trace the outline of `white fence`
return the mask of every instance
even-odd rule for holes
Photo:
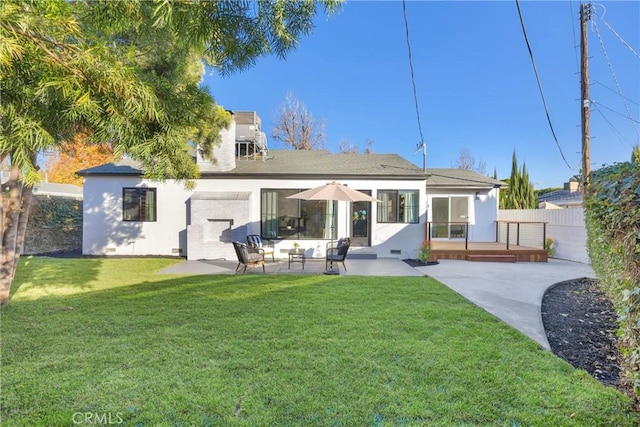
[[[499,210],[498,219],[502,221],[543,222],[547,223],[546,228],[546,236],[554,240],[555,253],[552,257],[556,258],[590,264],[586,246],[586,231],[583,207],[578,208],[556,209],[549,210],[541,209],[517,210]]]

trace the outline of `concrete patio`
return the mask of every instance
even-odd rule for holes
[[[346,264],[348,271],[343,267],[342,263],[335,263],[334,267],[338,268],[340,275],[349,276],[423,276],[422,272],[413,268],[401,260],[389,258],[379,258],[375,260],[365,259],[347,259]],[[160,271],[161,274],[241,274],[243,267],[236,273],[237,261],[229,260],[199,260],[197,261],[185,261]],[[325,259],[307,259],[303,267],[299,262],[292,263],[289,268],[288,260],[277,259],[273,261],[267,260],[265,264],[266,274],[325,274]],[[261,267],[247,269],[246,274],[264,274]]]

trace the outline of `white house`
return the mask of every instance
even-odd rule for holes
[[[331,239],[346,236],[352,237],[352,249],[364,248],[379,257],[415,257],[426,235],[426,221],[469,222],[469,238],[478,241],[495,240],[499,182],[470,172],[448,169],[423,169],[395,154],[334,154],[323,151],[268,150],[265,136],[260,130],[260,120],[254,112],[235,112],[231,127],[222,133],[222,143],[215,151],[216,163],[195,157],[202,173],[193,190],[186,190],[182,184],[169,181],[161,183],[143,179],[138,164],[129,160],[78,171],[84,178],[84,216],[83,255],[173,255],[196,259],[236,258],[231,241],[245,241],[248,234],[257,234],[276,243],[276,256],[284,257],[295,241],[307,250],[307,256],[324,257],[325,244]],[[286,197],[300,191],[322,185],[331,181],[337,181],[376,197],[380,202],[305,201]],[[454,224],[446,224],[432,237],[444,239],[458,238]]]

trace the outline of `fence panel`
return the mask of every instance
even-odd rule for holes
[[[554,240],[555,252],[553,257],[573,261],[585,263],[590,263],[586,246],[586,229],[584,219],[584,211],[582,207],[577,208],[557,209],[499,210],[498,219],[502,221],[538,221],[547,223],[546,235]]]

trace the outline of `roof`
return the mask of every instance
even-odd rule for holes
[[[276,179],[280,178],[311,179],[317,178],[340,179],[355,179],[359,178],[372,179],[397,179],[424,180],[424,173],[419,167],[396,154],[349,154],[333,153],[323,150],[270,150],[268,156],[264,161],[260,159],[252,160],[236,158],[236,169],[228,171],[217,171],[215,165],[200,164],[201,178],[265,178]],[[125,159],[117,164],[111,163],[87,169],[77,172],[80,176],[113,175],[141,175],[140,164],[129,159]]]
[[[66,184],[54,183],[42,182],[34,186],[33,191],[33,195],[45,195],[62,197],[83,198],[83,187],[71,184]]]
[[[543,194],[538,197],[538,202],[551,202],[558,205],[577,205],[581,204],[583,199],[581,191],[559,190]]]
[[[427,188],[432,187],[437,187],[450,188],[454,187],[467,188],[493,188],[507,186],[504,182],[500,181],[466,169],[438,168],[426,168],[427,182],[426,180]]]
[[[351,154],[333,153],[323,150],[270,150],[265,160],[260,159],[252,160],[236,158],[236,168],[229,171],[219,171],[214,164],[200,164],[201,179],[221,178],[242,179],[313,179],[324,178],[333,180],[346,179],[425,180],[427,187],[462,188],[493,188],[507,185],[502,182],[468,170],[461,169],[429,168],[425,171],[397,154]],[[119,175],[129,175],[140,176],[142,172],[139,163],[129,159],[125,159],[116,164],[112,163],[83,170],[77,173],[82,176]]]
[[[119,175],[140,176],[142,172],[140,163],[134,160],[125,158],[116,163],[109,163],[81,170],[75,173],[81,176],[98,175]]]

